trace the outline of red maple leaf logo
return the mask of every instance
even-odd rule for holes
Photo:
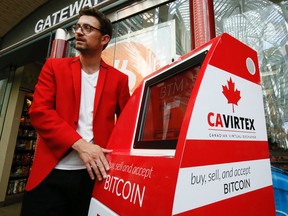
[[[240,91],[237,89],[235,89],[235,83],[233,82],[231,76],[229,81],[227,81],[228,85],[228,87],[223,85],[222,86],[223,91],[222,92],[227,99],[228,100],[228,104],[232,104],[232,109],[234,114],[234,105],[237,105],[238,107],[238,101],[239,101],[241,97],[240,95]]]

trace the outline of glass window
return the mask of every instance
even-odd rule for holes
[[[264,104],[269,144],[271,155],[271,160],[272,164],[283,169],[288,169],[288,78],[288,19],[288,2],[284,0],[280,1],[273,1],[279,3],[274,3],[268,0],[246,0],[242,1],[226,0],[214,0],[214,7],[216,30],[217,35],[226,32],[253,48],[258,52],[258,56],[262,82]]]
[[[103,53],[103,59],[108,63],[113,65],[121,71],[129,75],[129,86],[131,91],[133,91],[143,77],[168,64],[187,52],[191,51],[190,27],[189,8],[189,0],[178,0],[171,3],[162,5],[158,7],[149,10],[132,16],[119,21],[113,24],[114,32],[113,37],[108,46]]]
[[[135,12],[135,14],[127,18],[122,19],[113,23],[113,35],[107,47],[103,52],[102,56],[106,63],[112,65],[129,76],[129,87],[132,93],[142,79],[142,78],[162,67],[176,60],[181,56],[191,51],[190,13],[189,4],[189,0],[177,0],[170,3],[159,6],[140,13]],[[68,41],[67,52],[67,57],[76,56],[78,54],[74,47],[75,40],[72,36]],[[71,29],[68,29],[69,34],[71,34]],[[116,17],[118,16],[118,12],[116,12]]]

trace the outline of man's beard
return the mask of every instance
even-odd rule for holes
[[[84,52],[88,51],[87,50],[87,48],[83,46],[75,44],[75,49],[81,53]]]
[[[75,44],[74,45],[75,49],[79,51],[80,52],[82,52],[86,50],[87,48],[85,40],[80,37],[81,38],[76,38]]]
[[[89,48],[85,46],[80,46],[82,45],[78,46],[75,44],[75,48],[79,53],[84,54],[88,54],[92,52]]]

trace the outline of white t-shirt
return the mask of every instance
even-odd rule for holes
[[[87,74],[83,69],[81,72],[81,95],[80,106],[79,119],[78,124],[77,131],[82,137],[84,139],[89,142],[93,140],[93,120],[94,100],[96,91],[96,87],[98,79],[99,71],[97,71],[91,74]],[[85,169],[86,167],[75,150],[72,150],[69,154],[64,157],[55,167],[57,169],[70,170]]]

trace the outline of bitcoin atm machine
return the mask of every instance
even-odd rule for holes
[[[106,179],[95,184],[89,210],[89,216],[140,215],[150,216],[189,215],[205,216],[210,215],[227,215],[240,216],[275,215],[274,199],[268,147],[260,77],[256,52],[247,46],[227,34],[223,34],[171,64],[146,77],[133,94],[121,115],[113,132],[107,148],[114,151],[107,156],[111,168]]]

